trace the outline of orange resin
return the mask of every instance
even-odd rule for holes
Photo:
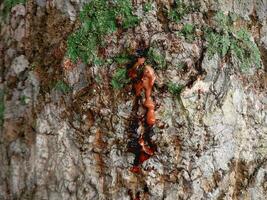
[[[140,173],[140,171],[141,171],[139,166],[133,166],[130,170],[131,172],[136,173]]]
[[[134,83],[133,87],[135,91],[135,93],[137,97],[141,95],[142,91],[145,90],[145,100],[143,104],[146,109],[147,109],[146,116],[146,124],[150,127],[151,127],[155,124],[156,120],[155,115],[155,105],[151,96],[153,87],[156,77],[153,69],[150,65],[146,65],[144,68],[143,75],[142,73],[141,77],[138,77],[137,68],[144,64],[145,59],[143,58],[138,58],[137,62],[134,65],[129,71],[128,74],[131,79],[135,81],[136,81],[136,78],[140,78],[137,82]],[[155,150],[155,148],[151,148],[144,139],[143,135],[142,134],[139,138],[138,142],[140,145],[140,153],[137,154],[138,164],[135,164],[130,170],[131,172],[135,173],[139,173],[142,171],[141,170],[139,165],[150,158],[154,154]]]
[[[128,73],[129,77],[133,79],[137,77],[137,70],[139,66],[144,64],[145,60],[145,58],[141,57],[140,59],[139,57],[137,61],[131,69],[130,69]]]
[[[142,152],[139,159],[139,163],[141,164],[145,161],[150,158],[150,156],[146,154],[143,152]]]
[[[143,84],[141,81],[139,82],[135,84],[134,83],[134,87],[136,95],[136,96],[140,96],[143,89]]]
[[[149,65],[146,65],[144,70],[142,79],[138,82],[134,84],[134,88],[135,90],[136,96],[140,96],[143,89],[145,89],[145,98],[144,106],[147,108],[146,121],[149,126],[153,126],[155,123],[156,122],[154,109],[155,107],[154,103],[151,97],[152,89],[156,78],[155,75],[153,68]],[[136,66],[140,66],[138,64],[143,62],[138,61],[133,67],[132,69],[130,70],[131,78],[134,77],[136,76],[132,74],[137,74],[136,73]],[[133,71],[131,71],[131,70],[135,70]]]
[[[147,112],[146,121],[149,126],[153,126],[154,125],[156,120],[155,117],[154,107],[155,107],[154,103],[151,97],[152,88],[154,84],[155,80],[155,74],[153,69],[151,66],[147,65],[148,66],[145,66],[144,74],[142,79],[143,81],[143,85],[146,91],[146,94],[145,92],[146,99],[144,105],[147,109]]]
[[[139,144],[141,145],[142,149],[142,151],[149,155],[150,156],[154,154],[154,150],[148,146],[144,144],[146,143],[145,142],[143,138],[141,137],[139,140]]]

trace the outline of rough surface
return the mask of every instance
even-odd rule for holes
[[[143,11],[144,0],[133,1],[136,14],[142,19],[139,25],[120,34],[115,33],[107,37],[106,54],[115,55],[125,49],[135,49],[139,44],[157,49],[166,59],[166,68],[157,68],[155,72],[157,77],[152,95],[156,105],[155,111],[156,117],[153,140],[157,146],[156,154],[143,163],[141,175],[129,172],[135,156],[127,151],[127,130],[134,98],[130,84],[121,90],[116,90],[111,87],[111,76],[117,66],[114,62],[101,67],[79,63],[71,67],[67,67],[65,54],[67,37],[75,27],[77,18],[84,1],[66,0],[28,0],[26,6],[16,5],[6,20],[1,20],[0,45],[0,90],[4,92],[4,122],[0,132],[0,199],[47,199],[51,200],[68,199],[98,199],[131,200],[139,195],[140,199],[158,200],[191,199],[240,199],[262,200],[267,199],[267,78],[266,74],[267,64],[266,58],[267,46],[267,0],[245,1],[230,0],[208,1],[201,1],[200,12],[221,10],[240,14],[251,26],[251,30],[259,28],[253,36],[262,53],[262,68],[253,70],[247,74],[241,73],[234,64],[226,63],[216,55],[210,59],[203,51],[203,44],[197,40],[190,44],[174,32],[178,27],[164,18],[161,13],[163,9],[170,9],[169,1],[152,1],[152,10],[148,12]],[[177,98],[167,91],[165,85],[170,82],[186,85]],[[205,23],[201,12],[198,16],[189,15],[183,19],[185,22],[194,20],[198,23]],[[73,89],[68,92],[54,86],[58,80],[62,80]],[[186,67],[182,69],[178,67],[180,63],[184,63]]]

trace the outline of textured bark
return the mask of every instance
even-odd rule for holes
[[[51,200],[68,199],[151,199],[164,199],[168,200],[181,199],[267,199],[267,112],[266,108],[267,68],[267,0],[243,1],[233,0],[201,1],[200,14],[186,16],[185,22],[209,24],[209,16],[204,17],[201,12],[211,13],[218,10],[235,12],[243,17],[242,23],[249,26],[255,42],[261,50],[262,64],[261,70],[252,68],[248,73],[241,73],[236,62],[227,62],[216,55],[209,60],[201,39],[190,44],[173,32],[179,27],[167,20],[163,13],[164,9],[170,9],[170,1],[152,1],[152,10],[144,14],[142,0],[133,1],[136,14],[141,18],[141,23],[132,29],[109,35],[105,38],[107,45],[105,51],[107,55],[113,56],[127,48],[134,52],[140,47],[154,47],[165,56],[167,69],[154,67],[156,76],[154,87],[151,95],[155,104],[156,123],[153,128],[152,142],[157,146],[156,153],[142,164],[140,174],[131,173],[135,155],[127,151],[130,138],[129,132],[135,107],[135,95],[130,84],[120,90],[113,89],[110,84],[112,76],[117,66],[115,62],[101,66],[81,63],[71,64],[65,56],[67,36],[79,26],[78,14],[83,2],[64,0],[28,0],[25,6],[17,5],[12,8],[12,13],[6,18],[1,17],[0,50],[0,65],[1,69],[0,90],[4,93],[3,104],[5,105],[3,125],[0,132],[0,199],[47,199]],[[177,98],[166,90],[166,83],[171,81],[186,86]],[[72,87],[71,92],[58,91],[54,86],[58,80],[63,80]],[[135,110],[144,121],[145,108],[141,106]],[[187,65],[181,70],[176,66],[181,62]],[[141,132],[141,118],[136,124]]]

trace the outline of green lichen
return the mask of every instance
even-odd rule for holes
[[[114,57],[115,62],[120,65],[126,64],[130,62],[134,59],[133,56],[130,55],[126,53],[122,53]]]
[[[149,12],[153,9],[152,4],[152,3],[153,2],[149,1],[145,3],[143,7],[144,12]]]
[[[117,30],[117,27],[120,26],[125,29],[130,28],[136,25],[139,20],[136,16],[132,14],[132,6],[130,0],[119,0],[111,2],[104,0],[94,0],[85,5],[82,10],[80,14],[81,27],[71,35],[69,37],[67,43],[67,54],[73,62],[77,62],[80,58],[83,62],[88,63],[92,62],[98,55],[98,47],[105,47],[104,37],[109,34]]]
[[[4,0],[3,3],[4,6],[2,14],[3,16],[7,16],[10,12],[12,8],[13,7],[18,4],[23,4],[23,6],[26,2],[26,0]]]
[[[125,68],[118,68],[114,74],[112,78],[111,84],[113,88],[117,89],[121,89],[127,84],[131,81],[130,80],[127,74],[127,69]]]
[[[62,92],[63,94],[67,94],[67,93],[71,92],[72,89],[68,84],[61,80],[57,81],[54,87],[56,90]]]
[[[106,61],[99,57],[94,57],[92,63],[96,66],[100,66],[104,64],[105,62],[106,64],[108,60]]]
[[[130,82],[130,78],[128,77],[127,70],[124,66],[135,60],[134,56],[131,55],[125,52],[122,52],[113,58],[114,62],[115,61],[119,67],[114,74],[111,81],[111,84],[114,89],[122,89],[127,84]]]
[[[214,20],[216,24],[216,28],[220,30],[218,31],[222,31],[226,32],[230,31],[232,24],[233,23],[230,16],[229,15],[225,15],[222,11],[220,11],[216,13],[214,17]]]
[[[27,102],[30,98],[24,95],[23,94],[20,98],[20,103],[23,105],[27,105]]]
[[[206,28],[205,32],[206,48],[209,58],[211,58],[214,54],[218,54],[220,57],[224,57],[228,55],[237,60],[242,71],[246,71],[248,69],[253,66],[260,67],[261,63],[260,52],[257,46],[251,39],[252,37],[250,33],[245,29],[236,30],[233,26],[233,19],[236,18],[229,14],[228,16],[224,15],[222,12],[218,12],[214,18],[215,23],[215,27]]]
[[[172,7],[167,14],[168,19],[171,21],[178,23],[180,22],[182,18],[190,13],[198,11],[199,7],[200,6],[196,3],[198,2],[190,1],[188,2],[190,3],[185,3],[185,1],[181,0],[175,0]]]
[[[251,41],[251,34],[247,31],[244,29],[242,29],[237,32],[235,40],[232,42],[231,47],[231,51],[232,53],[240,62],[241,69],[247,70],[250,66],[254,65],[256,67],[260,67],[261,65],[261,59],[260,52],[257,46],[254,42]]]
[[[171,94],[175,96],[179,96],[181,92],[184,87],[184,85],[180,84],[172,83],[174,82],[170,82],[167,84],[168,90]]]
[[[207,29],[205,33],[205,39],[207,42],[207,49],[208,57],[210,58],[216,53],[217,53],[222,57],[224,57],[227,53],[231,44],[231,39],[229,33],[223,34],[216,32],[215,32],[211,29]]]
[[[215,28],[216,26],[217,31],[223,32],[227,32],[234,31],[233,24],[233,23],[239,19],[240,19],[240,15],[239,17],[236,13],[230,12],[228,14],[224,14],[224,12],[220,11],[218,11],[213,18],[215,23]]]
[[[151,47],[148,52],[147,57],[148,55],[148,62],[149,62],[154,65],[156,66],[154,67],[160,68],[162,69],[166,67],[166,63],[165,56],[160,53],[157,49]]]
[[[187,42],[192,42],[194,41],[196,37],[195,32],[195,25],[187,23],[183,26],[183,27],[181,31],[177,34],[183,36]]]
[[[117,18],[119,17],[122,21],[122,26],[124,29],[131,28],[135,26],[139,23],[139,21],[138,17],[132,14],[133,9],[132,7],[131,0],[116,0],[115,7],[115,17]]]

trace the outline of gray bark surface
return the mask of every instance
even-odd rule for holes
[[[129,138],[127,134],[134,98],[130,84],[120,90],[113,89],[110,84],[112,76],[117,66],[115,62],[104,66],[87,65],[81,62],[70,69],[64,68],[67,37],[78,25],[78,14],[84,2],[76,0],[28,0],[25,5],[15,5],[7,20],[2,19],[0,26],[0,66],[1,70],[0,89],[3,93],[4,114],[2,127],[0,131],[0,200],[16,199],[57,200],[65,199],[96,200],[100,199],[131,200],[140,195],[140,199],[158,200],[195,199],[218,199],[263,200],[267,199],[267,75],[267,0],[219,0],[201,1],[201,12],[211,12],[219,10],[238,13],[250,26],[254,41],[261,51],[262,65],[260,69],[251,68],[247,73],[242,73],[236,63],[226,63],[217,54],[210,59],[204,51],[202,40],[190,44],[173,32],[177,28],[175,24],[161,19],[160,10],[169,8],[169,1],[152,1],[153,9],[147,13],[143,13],[142,0],[133,1],[135,13],[142,20],[137,26],[124,32],[119,37],[116,33],[106,36],[107,45],[106,52],[111,55],[115,55],[125,48],[134,48],[141,41],[148,46],[153,44],[155,48],[164,54],[167,65],[166,69],[155,68],[156,80],[152,95],[156,105],[156,123],[153,129],[155,133],[152,138],[157,147],[156,153],[141,165],[142,174],[135,174],[130,171],[135,155],[126,151]],[[183,89],[179,97],[175,97],[163,87],[170,81],[188,86]],[[65,93],[53,87],[57,80],[63,80],[72,88],[71,92]],[[207,23],[203,16],[187,15],[185,22]],[[187,70],[181,70],[177,66],[182,60],[187,66]],[[145,113],[144,109],[140,106],[139,113]]]

